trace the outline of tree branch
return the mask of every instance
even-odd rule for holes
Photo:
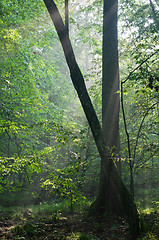
[[[129,159],[131,159],[131,154],[130,143],[130,139],[127,127],[126,119],[124,107],[123,92],[123,82],[121,82],[121,104],[123,117],[125,132],[127,137],[128,151]]]
[[[136,143],[135,144],[133,157],[135,160],[136,154],[136,150],[139,138],[139,137],[141,130],[143,124],[145,119],[149,112],[151,110],[159,103],[157,102],[153,104],[146,112],[141,122],[138,132],[136,139]]]
[[[143,61],[142,63],[138,65],[135,69],[131,71],[127,78],[123,81],[122,80],[123,85],[126,81],[127,83],[127,81],[134,72],[138,69],[145,63],[153,56],[157,53],[158,53],[158,50],[144,60]]]
[[[146,160],[139,164],[134,167],[134,174],[136,172],[137,168],[139,168],[143,166],[144,166],[144,164],[148,161],[154,156],[156,156],[154,155],[158,152],[159,148],[157,149],[155,149],[157,150],[153,152],[149,157],[149,158],[146,159]],[[141,160],[141,159],[140,158],[140,160]],[[139,162],[140,162],[140,161],[139,160]]]

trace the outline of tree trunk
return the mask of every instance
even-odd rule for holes
[[[127,214],[130,227],[130,229],[133,235],[137,235],[139,231],[139,220],[137,210],[135,205],[130,195],[122,181],[122,180],[111,158],[111,154],[109,150],[106,146],[106,142],[104,138],[102,130],[91,101],[89,96],[85,85],[83,76],[80,70],[76,61],[70,40],[68,34],[67,29],[66,29],[59,12],[55,3],[53,0],[43,0],[47,8],[52,20],[54,24],[62,46],[65,56],[70,72],[71,78],[78,95],[84,111],[90,126],[97,147],[101,158],[101,177],[100,182],[101,182],[100,186],[106,182],[108,187],[111,183],[112,188],[112,192],[115,194],[113,199],[119,199],[123,208],[125,213]],[[91,208],[91,212],[97,211],[97,208],[94,208],[95,202]],[[108,193],[108,188],[105,188],[105,190],[102,194],[104,195]],[[100,188],[98,192],[103,191],[103,188]],[[107,206],[107,203],[104,204]]]
[[[111,148],[115,147],[115,151],[118,156],[119,154],[120,139],[119,134],[119,110],[120,106],[119,83],[119,77],[118,54],[118,47],[117,24],[117,18],[118,0],[104,0],[103,26],[103,61],[102,70],[103,74],[102,81],[102,127],[104,134],[106,137],[106,145]]]
[[[65,26],[67,30],[68,34],[69,32],[69,11],[68,4],[68,0],[65,0]]]
[[[119,171],[121,174],[121,166],[119,154],[120,148],[119,122],[120,95],[119,94],[119,78],[118,55],[118,48],[117,25],[117,18],[118,0],[104,0],[103,27],[103,63],[102,67],[103,72],[102,81],[102,127],[103,133],[105,137],[105,143],[108,148],[111,152],[114,160],[115,161]],[[112,184],[111,180],[108,175],[103,171],[105,163],[102,161],[101,165],[101,169],[98,196],[93,206],[98,209],[99,212],[105,212],[110,215],[111,214],[120,215],[124,213],[124,211],[121,200],[121,199],[115,196],[119,194],[115,188]]]
[[[102,72],[103,76],[102,77],[102,126],[103,132],[105,136],[106,141],[106,145],[110,148],[114,156],[114,161],[116,158],[116,165],[121,175],[120,147],[119,121],[120,102],[119,85],[119,75],[118,52],[118,43],[117,24],[117,20],[118,0],[104,0],[103,23],[103,51]]]

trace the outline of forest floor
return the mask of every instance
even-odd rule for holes
[[[69,213],[63,214],[59,212],[54,213],[51,215],[43,215],[39,213],[39,215],[33,216],[32,212],[28,209],[29,210],[23,212],[22,216],[10,217],[9,213],[5,214],[1,214],[0,219],[0,239],[14,239],[47,240],[111,240],[130,240],[131,238],[129,232],[127,223],[122,219],[105,219],[88,217],[83,214],[76,213],[72,214]],[[159,239],[159,216],[156,212],[152,214],[146,215],[143,216],[143,221],[145,224],[145,230],[143,236],[137,239],[140,239],[144,240],[148,239],[155,240]]]

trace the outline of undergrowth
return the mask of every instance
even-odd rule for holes
[[[72,214],[70,207],[70,202],[64,198],[63,200],[59,202],[55,201],[40,203],[39,205],[19,206],[4,207],[0,206],[0,222],[9,227],[4,229],[0,234],[0,239],[27,239],[31,239],[36,240],[45,239],[44,236],[46,236],[46,239],[69,240],[101,240],[105,239],[114,240],[118,239],[122,240],[126,240],[130,239],[127,224],[123,223],[123,221],[117,221],[110,228],[110,222],[106,226],[103,220],[99,222],[92,218],[88,218],[87,214],[91,202],[87,201],[78,202],[74,204],[74,211]],[[144,226],[142,234],[137,240],[157,240],[159,233],[159,212],[147,212],[141,211],[140,214],[143,225]]]

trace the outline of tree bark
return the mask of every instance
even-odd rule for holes
[[[104,0],[103,13],[103,48],[102,71],[102,126],[103,132],[105,136],[106,141],[106,145],[111,149],[112,153],[116,159],[116,164],[121,175],[120,147],[119,121],[120,100],[119,87],[119,75],[118,52],[118,45],[117,22],[118,0]]]
[[[59,12],[55,3],[53,0],[43,0],[47,8],[52,20],[54,24],[62,46],[67,63],[69,68],[72,81],[78,95],[84,111],[90,126],[97,148],[101,158],[101,177],[100,182],[101,182],[100,186],[106,183],[107,186],[112,186],[112,191],[114,195],[114,199],[116,198],[120,200],[125,213],[127,214],[131,233],[134,235],[137,235],[139,231],[139,219],[136,207],[119,174],[117,170],[111,157],[111,154],[109,150],[106,146],[106,142],[103,135],[103,132],[93,106],[90,98],[87,91],[82,73],[81,72],[76,61],[75,57],[70,40],[68,34],[67,29],[66,29]],[[91,208],[91,212],[97,212],[98,208],[95,207],[97,203],[94,203]],[[107,196],[109,195],[108,188],[106,187],[105,190],[102,194]],[[105,201],[103,205],[108,210],[110,209]],[[104,187],[100,187],[99,192],[103,191]],[[103,209],[99,209],[101,213],[103,213]]]
[[[117,24],[117,20],[118,0],[104,0],[103,25],[103,61],[102,70],[103,74],[102,79],[102,127],[103,133],[105,137],[105,143],[107,147],[111,152],[121,175],[120,150],[120,145],[119,122],[120,96],[119,93],[119,77],[118,54],[118,47]],[[124,211],[120,198],[116,197],[117,193],[114,187],[113,190],[112,184],[103,171],[105,162],[102,162],[99,186],[99,191],[98,196],[94,205],[97,208],[105,210],[109,214],[121,215]]]
[[[103,27],[103,61],[102,70],[103,74],[102,81],[102,128],[104,133],[106,137],[106,145],[111,148],[115,147],[117,155],[119,155],[120,138],[119,135],[119,110],[120,106],[119,83],[119,77],[118,54],[118,47],[117,24],[117,18],[118,0],[104,0]]]
[[[65,0],[65,26],[67,30],[68,34],[69,32],[69,11],[68,4],[68,0]]]

